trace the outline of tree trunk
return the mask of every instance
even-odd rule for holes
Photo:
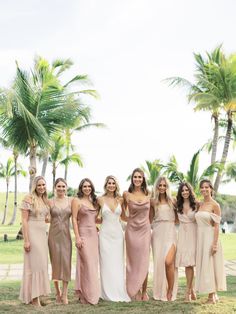
[[[13,213],[10,223],[9,221],[9,225],[13,225],[15,223],[17,210],[17,174],[18,176],[17,169],[17,160],[19,155],[18,154],[16,151],[13,151],[14,161],[15,174],[14,175],[14,206]]]
[[[219,133],[219,119],[218,114],[213,114],[212,117],[214,121],[214,132],[212,144],[211,162],[211,164],[215,163],[216,161],[217,148]]]
[[[217,194],[218,190],[223,173],[224,169],[228,154],[229,147],[231,139],[232,125],[232,111],[228,112],[228,117],[226,134],[225,139],[223,151],[220,163],[221,163],[222,167],[222,168],[218,170],[216,179],[214,185],[214,189]]]
[[[68,161],[68,159],[70,152],[71,136],[69,129],[66,129],[66,135],[65,133],[66,141],[66,158]],[[64,178],[67,182],[68,168],[68,162],[65,163],[65,169]]]
[[[36,163],[36,145],[34,144],[33,143],[30,147],[30,151],[29,155],[30,161],[29,173],[30,177],[29,190],[31,193],[32,184],[37,172]]]
[[[43,159],[43,163],[41,172],[41,176],[45,177],[47,167],[48,161],[48,152],[47,152],[45,157]]]
[[[7,214],[8,210],[8,203],[9,187],[9,180],[7,177],[6,182],[7,187],[6,196],[5,205],[3,218],[2,223],[3,224],[5,224]]]
[[[54,162],[52,163],[53,169],[52,171],[53,177],[52,192],[53,196],[54,194],[54,186],[56,178],[56,163]]]

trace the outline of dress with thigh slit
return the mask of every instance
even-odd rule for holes
[[[165,261],[168,253],[173,245],[176,247],[177,237],[175,226],[175,216],[174,209],[168,204],[159,204],[155,206],[155,213],[153,225],[152,240],[153,264],[154,269],[153,276],[153,299],[158,300],[167,301],[167,290],[168,286],[166,276],[166,272]],[[176,300],[177,290],[177,285],[178,275],[177,268],[175,268],[175,277],[174,286],[172,294],[172,301]]]

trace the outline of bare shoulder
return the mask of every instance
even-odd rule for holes
[[[213,200],[212,202],[213,208],[213,212],[218,215],[221,215],[221,209],[219,203],[217,201]]]
[[[124,191],[123,194],[123,199],[127,200],[129,197],[129,192],[128,191]]]
[[[75,197],[73,197],[71,201],[71,205],[74,206],[78,205],[79,206],[80,205],[80,201],[79,198]]]
[[[99,196],[98,198],[97,196],[97,202],[101,207],[103,205],[104,201],[103,196]]]
[[[124,201],[123,197],[118,197],[117,200],[120,205],[122,205]]]

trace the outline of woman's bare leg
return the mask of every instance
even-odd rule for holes
[[[173,289],[174,285],[175,273],[175,263],[174,265],[176,249],[173,243],[166,257],[165,263],[166,271],[167,283],[168,281],[167,299],[169,301],[171,301],[172,297]]]

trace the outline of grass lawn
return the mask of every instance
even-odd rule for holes
[[[23,305],[18,299],[20,285],[20,281],[6,281],[0,283],[0,313],[70,313],[98,313],[116,313],[120,312],[134,314],[145,313],[212,313],[216,314],[219,313],[223,314],[232,313],[236,313],[236,282],[235,277],[227,277],[228,291],[219,293],[220,298],[220,302],[215,305],[207,305],[203,303],[206,301],[206,295],[198,297],[198,300],[190,303],[185,303],[183,300],[184,296],[185,282],[183,278],[179,281],[179,290],[178,299],[174,302],[167,302],[155,301],[151,299],[147,302],[134,302],[128,303],[120,302],[120,303],[100,301],[98,305],[94,306],[88,305],[80,305],[73,295],[73,281],[70,285],[69,304],[65,306],[56,304],[53,295],[50,297],[44,297],[43,300],[44,306],[42,308],[36,309],[31,305]],[[149,295],[151,295],[151,290],[149,290]],[[149,286],[153,286],[150,282]]]

